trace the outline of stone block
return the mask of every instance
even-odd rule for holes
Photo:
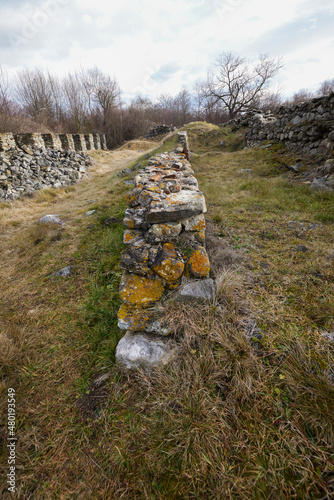
[[[177,222],[183,219],[206,212],[206,206],[203,194],[199,192],[187,191],[180,191],[180,192],[172,194],[166,197],[166,199],[158,201],[152,201],[151,205],[148,211],[147,218],[147,222],[152,223]]]
[[[208,255],[204,247],[199,246],[192,254],[189,259],[187,263],[186,270],[187,276],[195,278],[203,278],[208,276],[210,269],[210,264]]]
[[[185,265],[178,253],[176,251],[174,245],[170,243],[166,243],[158,252],[156,258],[152,267],[152,270],[164,280],[168,283],[172,283],[180,279],[184,271]]]
[[[152,244],[163,242],[167,242],[176,239],[182,231],[182,227],[181,223],[167,223],[163,224],[153,224],[149,230],[145,234],[145,240]]]
[[[214,295],[214,281],[210,278],[197,281],[193,281],[185,284],[178,289],[174,296],[170,299],[175,302],[186,303],[201,303],[212,302]]]
[[[120,341],[116,349],[116,361],[129,369],[141,368],[142,369],[147,369],[159,367],[165,365],[173,359],[177,351],[176,344],[170,340],[160,339],[149,334],[127,332],[123,338]]]
[[[162,308],[143,309],[132,307],[126,304],[123,304],[118,313],[118,327],[123,330],[132,331],[145,331],[147,332],[165,336],[171,332],[168,326],[163,323],[162,318],[164,314],[164,309]]]
[[[132,306],[145,308],[150,307],[160,300],[162,298],[164,291],[164,284],[158,279],[153,279],[147,278],[133,274],[124,273],[121,280],[120,287],[120,296],[122,301],[127,304]]]

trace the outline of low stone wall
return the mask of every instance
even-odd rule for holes
[[[24,147],[59,150],[68,151],[82,151],[84,152],[91,149],[107,149],[105,134],[43,134],[39,133],[19,134],[5,133],[0,135],[0,152],[5,152],[16,147],[20,148]]]
[[[243,126],[247,127],[246,135],[247,145],[252,146],[257,145],[263,141],[277,141],[286,143],[287,146],[300,152],[316,155],[321,155],[327,158],[334,157],[334,92],[330,95],[312,99],[312,100],[288,106],[282,106],[271,112],[252,111],[239,118],[228,122],[236,129]]]
[[[106,137],[101,134],[32,134],[0,134],[0,201],[17,199],[24,194],[30,194],[39,189],[56,188],[77,182],[86,171],[87,167],[91,164],[91,160],[86,153],[90,150],[99,149],[106,149]]]
[[[172,132],[172,131],[176,129],[172,126],[162,125],[158,125],[148,132],[145,136],[145,138],[149,139]]]
[[[148,366],[165,362],[170,358],[172,350],[170,342],[165,338],[170,333],[168,325],[164,320],[164,304],[172,300],[177,302],[194,301],[202,302],[213,299],[213,281],[208,278],[210,269],[209,259],[205,247],[205,221],[204,214],[206,210],[204,195],[199,191],[197,181],[186,157],[188,153],[187,137],[185,133],[179,133],[180,146],[173,152],[160,154],[150,159],[147,167],[140,170],[134,181],[135,189],[127,195],[128,208],[125,215],[124,224],[127,228],[124,233],[125,250],[121,253],[121,265],[124,270],[120,286],[120,295],[123,302],[118,314],[120,328],[127,332],[118,345],[116,354],[117,360],[130,368],[134,366]]]

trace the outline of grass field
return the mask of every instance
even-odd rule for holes
[[[164,370],[150,373],[128,372],[115,364],[115,347],[121,335],[117,327],[119,266],[127,185],[113,170],[138,163],[136,150],[123,148],[117,157],[114,152],[94,153],[94,169],[91,178],[71,187],[38,193],[34,198],[0,206],[1,242],[0,289],[1,436],[1,498],[31,499],[329,499],[334,497],[334,344],[324,337],[334,331],[334,194],[312,190],[281,166],[295,158],[281,147],[244,149],[242,133],[233,134],[228,130],[197,122],[189,127],[191,162],[207,201],[207,245],[217,289],[213,305],[169,307],[168,316],[181,351],[177,359]],[[7,388],[15,388],[17,450],[16,495],[7,492]],[[67,224],[63,226],[37,224],[40,216],[56,212]],[[66,265],[73,266],[70,278],[48,276]],[[172,138],[160,150],[175,147]],[[87,210],[97,210],[92,216],[85,216]]]

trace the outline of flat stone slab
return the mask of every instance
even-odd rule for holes
[[[178,222],[182,219],[186,219],[193,216],[201,214],[206,212],[206,207],[204,195],[200,192],[190,191],[182,191],[174,193],[159,201],[153,200],[146,217],[147,222],[152,223]]]
[[[172,300],[176,302],[187,303],[195,302],[198,303],[212,302],[214,295],[214,282],[211,278],[203,280],[188,283],[179,288],[175,295],[173,296]]]
[[[127,368],[129,369],[134,368],[152,368],[165,365],[172,359],[176,351],[175,345],[171,340],[159,339],[148,334],[135,332],[135,333],[127,332],[117,345],[116,352],[116,360]]]

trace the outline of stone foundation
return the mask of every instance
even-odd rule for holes
[[[121,266],[124,270],[120,286],[120,294],[123,304],[118,312],[119,328],[128,331],[116,353],[117,359],[126,366],[136,366],[136,353],[140,350],[134,336],[144,333],[143,348],[147,350],[147,342],[151,342],[152,349],[159,342],[158,352],[163,352],[163,360],[170,359],[165,348],[161,350],[161,342],[168,342],[169,327],[164,320],[164,305],[166,301],[191,302],[204,302],[213,299],[213,282],[209,277],[210,265],[205,246],[205,218],[206,206],[204,196],[199,190],[197,181],[188,159],[188,146],[186,133],[178,133],[179,146],[175,151],[156,155],[148,161],[148,166],[140,170],[134,181],[135,189],[127,195],[128,208],[125,215],[124,249],[121,255]],[[137,366],[159,364],[155,357],[145,362],[138,353]],[[126,338],[131,342],[131,349],[126,343]],[[128,363],[124,357],[128,351]]]

